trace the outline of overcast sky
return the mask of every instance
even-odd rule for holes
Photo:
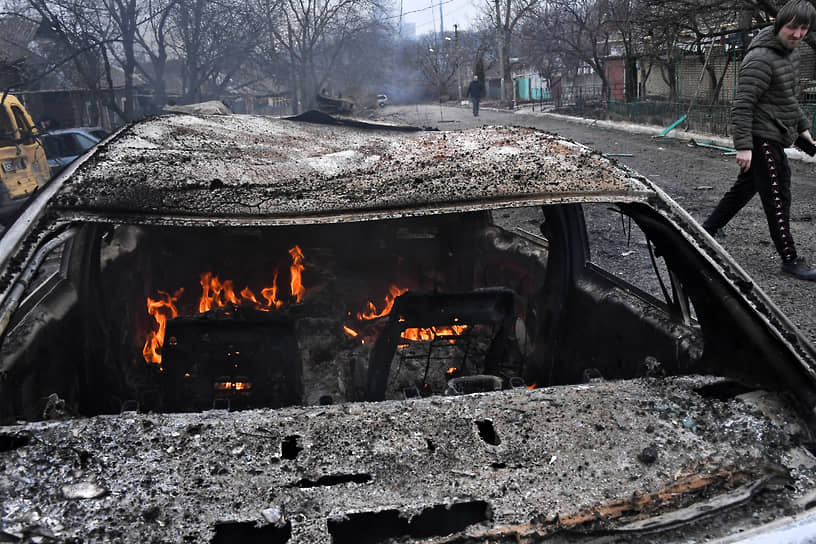
[[[434,31],[439,31],[440,19],[440,0],[402,0],[403,21],[416,24],[417,36]],[[478,6],[485,0],[441,0],[444,26],[446,31],[453,30],[453,25],[457,24],[462,29],[469,29],[472,25],[479,12]],[[395,0],[398,15],[400,0]]]

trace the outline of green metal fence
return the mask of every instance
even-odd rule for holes
[[[695,104],[689,109],[689,103],[674,102],[645,101],[628,103],[620,101],[608,100],[607,109],[610,118],[615,119],[627,120],[632,122],[667,127],[685,115],[686,119],[677,127],[686,130],[722,136],[731,136],[731,104],[710,105],[702,104]],[[816,103],[807,103],[802,106],[813,127],[816,127]]]
[[[610,118],[623,119],[638,123],[667,127],[686,115],[685,120],[677,127],[686,130],[726,136],[730,135],[730,122],[731,118],[729,105],[693,105],[690,109],[688,103],[678,102],[664,102],[650,101],[629,103],[610,100],[607,105]]]

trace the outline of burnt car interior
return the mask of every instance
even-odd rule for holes
[[[813,438],[816,380],[814,348],[732,258],[655,184],[583,145],[535,129],[499,126],[448,132],[247,116],[174,115],[134,123],[67,167],[36,195],[0,238],[0,462],[1,541],[233,542],[442,543],[576,541],[674,542],[709,539],[782,522],[776,536],[806,516],[805,532],[816,526],[816,442]]]
[[[220,228],[168,227],[121,223],[74,223],[44,246],[4,331],[1,355],[7,370],[2,378],[2,415],[35,419],[42,416],[48,393],[57,393],[75,415],[117,413],[127,405],[143,411],[175,412],[390,400],[647,376],[704,373],[725,376],[741,387],[789,388],[810,399],[808,380],[787,366],[767,363],[787,356],[779,343],[692,247],[692,243],[649,207],[637,203],[603,204],[560,204],[339,223]],[[610,248],[609,233],[624,239],[621,252],[593,253],[595,247]],[[632,262],[631,272],[614,272],[615,260]]]

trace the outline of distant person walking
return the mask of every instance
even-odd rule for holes
[[[807,0],[789,0],[779,11],[773,25],[763,29],[754,37],[740,66],[737,90],[732,109],[734,147],[737,151],[736,161],[741,170],[736,181],[704,222],[703,227],[714,236],[720,236],[722,228],[758,193],[766,216],[772,240],[782,260],[781,268],[783,272],[804,280],[816,280],[816,271],[808,266],[803,258],[798,256],[790,229],[791,173],[784,149],[799,139],[802,145],[813,144],[809,121],[798,103],[797,90],[799,55],[796,49],[816,20],[816,8]]]
[[[474,75],[473,79],[470,83],[465,96],[469,97],[472,103],[473,113],[474,116],[478,116],[479,112],[479,105],[484,89],[482,82],[479,80],[478,75]]]

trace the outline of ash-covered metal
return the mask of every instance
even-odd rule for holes
[[[539,542],[555,532],[629,534],[630,542],[702,541],[800,512],[816,502],[816,465],[811,449],[815,398],[811,354],[762,294],[732,265],[730,281],[720,272],[728,257],[718,248],[700,247],[702,232],[659,188],[578,144],[535,130],[499,127],[447,133],[327,126],[262,118],[180,116],[154,119],[128,128],[55,180],[0,241],[4,317],[11,326],[3,341],[2,415],[48,420],[0,428],[0,541],[384,543]],[[447,337],[436,326],[462,327],[458,320],[425,311],[406,340],[430,326],[441,352],[474,362],[472,347],[482,348],[484,364],[461,375],[443,359],[433,379],[401,382],[402,397],[367,371],[383,306],[364,324],[362,309],[403,290],[471,296],[498,287],[514,294],[491,319],[467,319],[471,344]],[[174,300],[211,271],[258,291],[280,263],[275,254],[303,246],[308,274],[290,267],[287,277],[303,279],[305,298],[291,280],[285,316],[240,325],[232,307],[203,325],[186,299],[162,351],[164,370],[141,346],[154,346],[144,299],[157,291]],[[583,207],[559,204],[604,202],[642,228],[652,265],[661,256],[672,284],[659,302],[589,260]],[[197,414],[156,414],[182,391],[191,394]],[[383,385],[388,401],[350,403],[375,382]],[[275,385],[264,404],[249,396],[268,375]],[[405,343],[425,361],[408,367],[426,379],[431,355]],[[226,412],[227,401],[285,408]],[[270,353],[286,361],[288,370],[260,368]],[[161,375],[177,378],[156,400]],[[526,381],[550,384],[585,383],[528,390]],[[291,407],[284,386],[307,406]],[[380,359],[386,369],[396,360],[391,349]],[[70,417],[119,411],[120,416]],[[265,336],[276,331],[284,336],[271,344]],[[209,361],[217,349],[228,358]]]
[[[518,537],[590,529],[614,531],[645,518],[714,499],[732,507],[744,504],[747,514],[741,528],[799,511],[814,487],[814,457],[797,443],[802,428],[797,418],[775,395],[758,391],[739,395],[712,377],[683,377],[622,381],[422,399],[226,413],[215,411],[193,414],[126,414],[41,422],[2,428],[0,459],[0,528],[5,538],[43,541],[146,542],[210,542],[263,540],[298,543],[427,541],[432,542],[474,542],[462,535],[494,534],[491,542],[534,542]],[[720,512],[706,503],[699,515],[717,520]],[[713,521],[702,530],[715,537],[721,528]],[[784,479],[785,485],[769,485],[771,477]],[[648,541],[672,541],[669,533]],[[735,493],[744,488],[752,491],[745,498]]]
[[[59,206],[103,213],[108,212],[225,217],[258,216],[304,220],[311,216],[329,217],[342,213],[362,214],[421,206],[473,206],[483,202],[557,200],[597,194],[625,194],[632,199],[643,198],[651,189],[637,177],[587,147],[544,132],[528,128],[492,127],[452,132],[423,131],[415,132],[384,128],[352,128],[252,116],[204,116],[174,115],[145,121],[127,129],[78,169],[53,202]]]

